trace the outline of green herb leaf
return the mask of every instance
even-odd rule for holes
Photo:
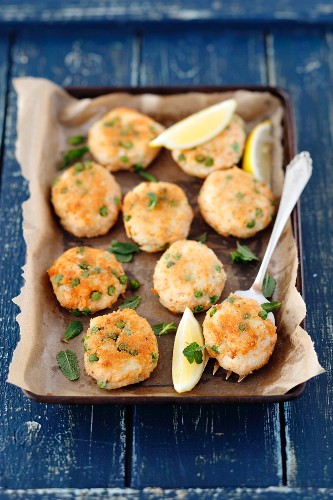
[[[133,279],[131,280],[130,281],[129,286],[131,290],[135,291],[139,289],[141,285],[138,280],[134,279]]]
[[[239,242],[237,242],[237,250],[234,251],[230,253],[232,261],[233,262],[246,262],[259,261],[259,259],[251,250],[248,246],[239,244]]]
[[[269,302],[261,304],[262,309],[268,313],[278,309],[281,307],[281,302],[276,301],[274,302]]]
[[[263,294],[265,298],[269,299],[273,294],[275,290],[276,286],[276,281],[273,277],[268,274],[266,274],[264,278],[263,283],[262,294]]]
[[[70,165],[72,161],[82,158],[88,151],[89,153],[89,147],[87,146],[81,146],[83,147],[73,149],[69,149],[69,150],[65,152],[63,159],[63,163],[61,168],[65,168],[69,166]]]
[[[77,358],[75,353],[71,350],[67,350],[58,352],[56,358],[60,369],[63,374],[68,380],[73,381],[79,379],[80,371]]]
[[[125,254],[123,255],[129,254],[136,253],[140,252],[140,249],[138,245],[133,243],[119,242],[115,240],[112,240],[111,245],[108,249],[109,252],[112,253]]]
[[[154,325],[152,327],[153,330],[155,335],[158,336],[165,335],[172,331],[175,331],[177,328],[174,324],[173,322],[167,324],[162,322]]]
[[[85,316],[92,314],[89,308],[85,308],[82,310],[76,309],[72,309],[70,313],[76,316],[86,315]]]
[[[74,321],[69,324],[64,333],[64,337],[62,341],[67,342],[72,339],[79,335],[82,331],[83,329],[83,325],[81,321]]]
[[[126,254],[126,255],[115,252],[112,252],[114,256],[115,256],[117,261],[123,263],[128,263],[132,261],[133,259],[133,254]]]
[[[148,206],[148,209],[151,210],[155,208],[157,204],[158,200],[158,198],[156,194],[151,192],[149,193],[147,193],[147,195],[150,199]]]
[[[194,295],[196,298],[201,298],[203,296],[203,292],[201,291],[196,291],[195,290]]]
[[[128,308],[132,309],[136,309],[139,305],[141,301],[141,297],[139,296],[134,296],[126,300],[119,306],[119,310],[122,310]]]
[[[210,346],[211,350],[216,353],[219,354],[220,352],[218,348],[219,347],[215,345],[211,345],[213,346]]]
[[[202,243],[202,244],[206,243],[207,239],[207,232],[202,233],[199,237],[196,238],[198,242]]]
[[[140,177],[150,182],[158,182],[158,179],[152,174],[148,172],[144,171],[143,166],[139,164],[133,166],[134,170]]]
[[[142,178],[149,182],[158,182],[158,179],[152,174],[148,172],[144,171],[137,172],[140,176]]]
[[[201,364],[203,360],[203,356],[202,352],[205,348],[207,346],[202,346],[201,348],[197,342],[192,342],[194,343],[189,344],[182,352],[189,362],[191,365],[194,361],[198,364]]]
[[[68,138],[67,139],[67,143],[71,145],[77,145],[82,144],[85,140],[85,138],[86,137],[78,135],[80,136],[72,136]]]

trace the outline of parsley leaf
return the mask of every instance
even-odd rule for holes
[[[151,210],[155,208],[157,204],[158,200],[158,198],[156,194],[151,192],[149,193],[147,193],[147,195],[150,199],[148,206],[148,209]]]
[[[237,242],[237,248],[234,252],[230,252],[232,262],[246,262],[259,261],[259,259],[251,250],[248,246],[239,244],[239,242]]]
[[[205,348],[206,346],[205,345],[200,347],[198,343],[194,342],[190,344],[182,351],[184,356],[186,357],[190,364],[191,364],[195,361],[197,364],[201,364],[203,361],[203,356],[202,352]]]
[[[74,321],[69,324],[64,333],[64,336],[63,341],[67,343],[70,340],[77,336],[81,333],[83,329],[83,325],[81,321]]]
[[[80,371],[77,358],[75,353],[71,350],[67,350],[58,352],[56,358],[60,369],[63,374],[68,380],[73,381],[79,379]]]
[[[262,309],[268,313],[278,309],[281,307],[281,302],[276,301],[274,302],[269,302],[261,304]]]
[[[152,327],[153,330],[155,335],[158,336],[165,335],[172,331],[175,331],[177,328],[174,324],[173,322],[167,324],[162,322],[154,325]]]
[[[276,286],[276,281],[273,277],[268,274],[266,274],[263,281],[262,294],[263,294],[265,298],[269,299],[273,294],[275,290]]]
[[[119,306],[119,310],[122,310],[128,308],[132,309],[136,309],[139,305],[141,301],[141,297],[139,296],[134,296],[126,300]]]

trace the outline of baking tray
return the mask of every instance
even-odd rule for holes
[[[213,360],[210,360],[199,384],[190,392],[179,394],[174,391],[171,376],[171,364],[174,333],[158,338],[160,356],[159,363],[149,379],[138,384],[111,391],[100,391],[101,395],[80,396],[39,395],[23,389],[26,397],[39,402],[64,404],[114,404],[211,403],[236,404],[243,403],[268,403],[289,401],[300,397],[305,390],[306,382],[302,383],[283,395],[266,396],[254,394],[239,394],[227,395],[223,394],[223,383],[238,384],[232,376],[228,382],[223,382],[223,371],[212,377]],[[92,98],[116,92],[125,92],[133,95],[144,94],[170,95],[193,92],[209,93],[245,90],[260,92],[269,92],[279,99],[284,109],[282,146],[283,146],[283,164],[287,165],[296,153],[295,129],[290,99],[287,93],[279,87],[263,86],[242,86],[191,87],[102,87],[66,88],[69,94],[79,99],[90,97]],[[186,191],[195,212],[195,218],[192,224],[189,238],[194,238],[204,232],[208,233],[208,246],[214,250],[225,265],[229,278],[231,268],[229,253],[236,245],[236,238],[223,239],[205,223],[197,209],[196,195],[203,180],[189,177],[178,169],[180,186]],[[107,236],[93,239],[78,239],[68,234],[59,226],[59,231],[62,235],[66,249],[78,245],[95,246],[93,242],[98,242],[97,246],[108,245],[111,239],[126,239],[121,219]],[[221,298],[227,297],[230,291],[241,288],[247,289],[252,283],[259,267],[251,264],[232,268],[232,273],[238,275],[238,280],[235,284],[229,279]],[[299,265],[296,285],[298,290],[302,295],[303,281],[301,251],[301,235],[300,212],[298,203],[291,216],[294,237],[296,242],[300,265]],[[149,318],[149,310],[143,311],[140,305],[138,313],[147,318],[151,324],[162,321],[179,323],[180,315],[175,316],[160,305],[154,304],[155,318]],[[271,226],[249,241],[259,256],[263,256],[270,234]],[[116,173],[117,180],[128,189],[141,182],[135,175],[127,173]],[[134,259],[143,258],[142,277],[136,272],[135,276],[141,283],[153,265],[147,261],[152,258],[143,252]],[[168,180],[167,176],[160,175],[158,163],[156,160],[148,170],[162,180]],[[264,367],[250,377],[264,376],[266,368]],[[131,264],[124,264],[125,271],[131,278]],[[69,314],[56,304],[68,320],[72,320]],[[201,323],[205,313],[196,315]],[[89,319],[83,319],[84,327],[87,328]],[[94,380],[86,375],[89,384],[94,384]],[[170,155],[169,151],[162,151],[162,155]],[[161,254],[155,254],[155,260],[159,259]],[[106,314],[108,309],[95,315]],[[158,318],[155,310],[160,307]],[[246,388],[246,379],[242,383]],[[73,340],[79,342],[81,338]]]

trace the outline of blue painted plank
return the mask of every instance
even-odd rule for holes
[[[0,210],[1,229],[0,239],[1,257],[0,280],[2,292],[0,300],[1,336],[0,392],[2,396],[0,407],[0,486],[10,488],[67,487],[106,487],[123,486],[125,475],[125,448],[126,440],[125,417],[126,410],[122,407],[58,406],[37,404],[26,399],[16,387],[5,383],[9,361],[19,336],[15,319],[18,309],[11,301],[12,297],[18,294],[21,286],[21,268],[25,259],[25,248],[21,231],[21,204],[28,196],[28,186],[21,176],[19,167],[14,156],[16,132],[16,98],[12,89],[9,95],[9,107],[7,116]],[[71,34],[46,32],[35,36],[26,35],[19,38],[13,49],[12,76],[32,75],[49,78],[61,84],[89,85],[118,83],[127,84],[131,83],[130,63],[135,62],[134,36],[115,34],[101,29],[96,31],[88,31],[80,37],[71,30]]]
[[[310,2],[309,0],[277,0],[271,3],[264,0],[218,0],[205,0],[170,0],[166,2],[156,2],[152,0],[144,2],[137,0],[119,0],[115,2],[107,2],[103,0],[53,0],[48,2],[42,8],[39,0],[3,0],[0,15],[0,22],[15,25],[29,22],[34,23],[59,23],[102,22],[117,21],[122,23],[126,22],[153,22],[170,21],[185,22],[192,21],[217,22],[242,22],[247,24],[251,22],[269,23],[276,22],[331,23],[333,19],[333,8],[330,0],[319,0]]]
[[[209,29],[193,30],[176,28],[171,31],[161,31],[157,34],[145,33],[142,42],[142,51],[140,71],[140,85],[187,85],[208,84],[213,85],[251,83],[266,83],[266,72],[265,59],[263,51],[264,42],[262,32],[254,30],[216,30]]]
[[[5,112],[6,99],[8,71],[9,61],[9,42],[8,38],[1,36],[0,39],[0,150],[2,153],[2,143]]]
[[[175,487],[195,487],[269,485],[282,485],[282,464],[278,405],[264,406],[209,406],[172,406],[136,408],[134,414],[133,447],[133,459],[130,486],[140,488],[148,486]],[[140,84],[172,85],[250,83],[264,83],[266,74],[264,40],[260,31],[202,31],[194,33],[188,29],[170,33],[148,34],[143,38],[142,45]]]
[[[199,488],[193,489],[175,489],[147,488],[143,490],[128,488],[116,489],[112,488],[104,489],[51,489],[29,490],[0,490],[0,499],[14,498],[23,500],[30,499],[55,500],[84,499],[89,498],[89,500],[106,499],[115,499],[123,500],[127,498],[133,500],[155,500],[159,499],[168,500],[210,500],[214,499],[237,500],[274,500],[283,498],[287,500],[327,500],[333,497],[333,489],[297,488],[293,489],[285,487],[270,487],[268,488],[215,488],[203,489]]]
[[[271,40],[272,65],[276,76],[276,82],[286,88],[292,96],[295,111],[299,149],[306,149],[310,151],[314,161],[314,170],[312,178],[302,197],[303,263],[307,309],[307,328],[314,342],[320,359],[328,373],[311,381],[304,396],[297,402],[286,405],[287,439],[287,470],[288,484],[292,486],[311,486],[333,487],[333,424],[332,389],[333,343],[332,334],[333,258],[332,254],[333,238],[331,226],[333,218],[333,157],[332,114],[333,106],[332,77],[333,33],[297,31],[292,34],[279,31]]]

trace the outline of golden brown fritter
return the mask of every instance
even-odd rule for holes
[[[93,313],[112,306],[117,300],[120,294],[124,293],[126,289],[127,278],[121,265],[112,254],[107,251],[85,247],[74,247],[63,253],[52,265],[48,270],[48,273],[52,284],[54,292],[59,302],[64,308],[87,314]]]
[[[117,310],[110,314],[94,318],[90,322],[90,326],[83,340],[84,346],[84,364],[86,372],[96,380],[99,387],[105,389],[114,389],[139,382],[148,378],[156,366],[158,359],[158,347],[156,338],[148,322],[131,309]]]

